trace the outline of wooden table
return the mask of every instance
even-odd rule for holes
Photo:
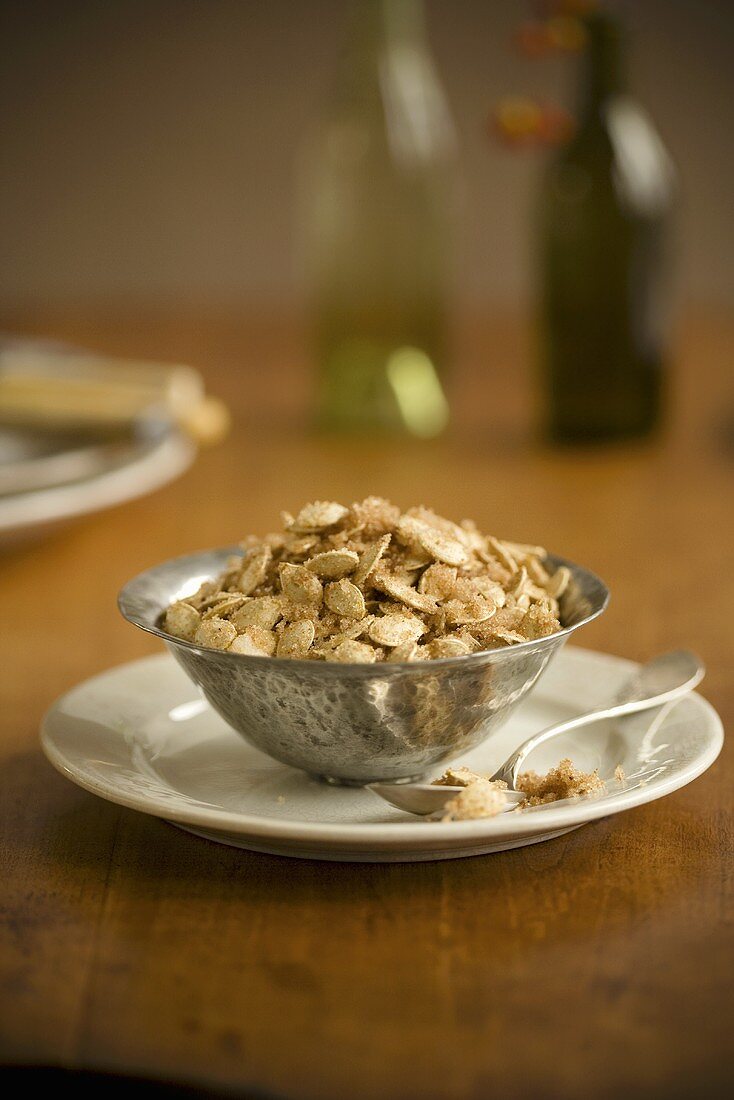
[[[538,846],[482,858],[413,865],[370,865],[300,862],[220,847],[87,794],[56,774],[39,753],[39,717],[57,694],[105,667],[158,651],[158,645],[122,622],[115,609],[115,592],[129,576],[165,557],[272,528],[279,508],[317,497],[350,500],[375,491],[407,504],[423,499],[452,516],[473,515],[485,529],[545,544],[597,570],[613,588],[612,607],[580,639],[584,645],[639,659],[682,644],[696,649],[709,665],[704,692],[730,723],[734,712],[732,531],[734,327],[715,315],[694,319],[681,331],[670,427],[659,443],[570,452],[547,451],[530,440],[525,337],[510,320],[464,327],[458,341],[454,432],[440,443],[364,443],[319,439],[303,427],[308,378],[297,326],[282,321],[188,314],[154,317],[37,314],[3,319],[17,328],[67,337],[109,352],[188,361],[204,369],[210,389],[228,398],[237,418],[233,435],[176,484],[142,501],[84,521],[2,559],[2,717],[0,803],[3,825],[0,1057],[4,1060],[128,1072],[231,1089],[237,1094],[330,1100],[372,1098],[687,1096],[706,1087],[717,1097],[732,1080],[730,1049],[732,791],[734,760],[730,749],[703,778],[669,797]]]

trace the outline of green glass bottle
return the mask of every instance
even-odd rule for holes
[[[670,160],[651,122],[636,102],[624,92],[623,45],[619,22],[601,11],[586,17],[587,44],[581,60],[581,91],[576,135],[550,164],[541,194],[541,353],[546,402],[546,430],[551,439],[562,442],[601,441],[647,434],[659,422],[663,398],[668,316],[669,237],[674,181]]]
[[[421,0],[358,0],[352,6],[349,36],[332,92],[305,150],[305,243],[318,364],[317,416],[322,427],[372,432],[397,431],[427,437],[439,433],[447,422],[447,405],[440,378],[446,359],[447,283],[452,218],[454,159],[453,129],[446,102],[429,54]]]

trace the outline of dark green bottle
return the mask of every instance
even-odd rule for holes
[[[597,13],[586,17],[587,45],[581,60],[581,92],[575,137],[551,162],[544,183],[541,202],[541,355],[546,401],[546,434],[558,442],[590,442],[645,435],[658,424],[663,399],[668,317],[669,231],[675,177],[666,150],[644,111],[625,93],[622,38],[618,22],[606,14]]]

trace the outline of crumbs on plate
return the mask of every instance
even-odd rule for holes
[[[569,568],[551,566],[542,547],[513,543],[482,534],[470,519],[457,524],[420,505],[403,511],[383,498],[369,497],[349,506],[320,500],[306,505],[295,515],[282,513],[283,532],[244,539],[241,555],[231,556],[222,575],[204,582],[196,592],[171,604],[163,618],[163,629],[172,636],[205,647],[253,656],[322,660],[348,663],[407,662],[460,656],[546,637],[561,629],[559,602],[571,579]]]
[[[447,769],[442,776],[433,781],[433,785],[460,787],[464,788],[446,802],[441,822],[473,820],[496,816],[506,808],[507,800],[505,794],[508,785],[502,781],[495,781],[464,766]],[[566,758],[542,776],[533,771],[522,772],[517,778],[517,789],[526,796],[518,806],[519,810],[562,800],[583,798],[603,794],[608,787],[600,777],[597,768],[590,772],[584,772],[577,768],[570,759]],[[623,784],[626,778],[624,771],[619,764],[613,773],[616,783]]]
[[[566,758],[542,776],[533,771],[529,771],[519,774],[516,787],[525,795],[523,806],[534,806],[562,800],[579,798],[604,793],[606,789],[605,783],[600,777],[597,768],[590,772],[584,772],[577,768],[570,759]]]
[[[441,822],[482,819],[495,816],[504,810],[507,801],[505,793],[506,785],[491,781],[485,777],[477,776],[477,778],[466,784],[463,789],[445,803]]]

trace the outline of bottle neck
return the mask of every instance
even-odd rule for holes
[[[427,35],[423,0],[353,0],[349,23],[350,52],[377,52],[386,48],[405,47],[421,48],[427,44]]]
[[[619,23],[609,16],[596,13],[586,19],[587,43],[581,61],[580,87],[578,112],[580,125],[584,126],[600,117],[602,109],[610,99],[625,92],[626,84],[624,65],[624,44]]]
[[[347,24],[346,35],[336,72],[335,85],[336,94],[348,100],[356,96],[363,102],[368,99],[381,100],[380,76],[384,63],[391,59],[430,55],[422,0],[352,0]]]

